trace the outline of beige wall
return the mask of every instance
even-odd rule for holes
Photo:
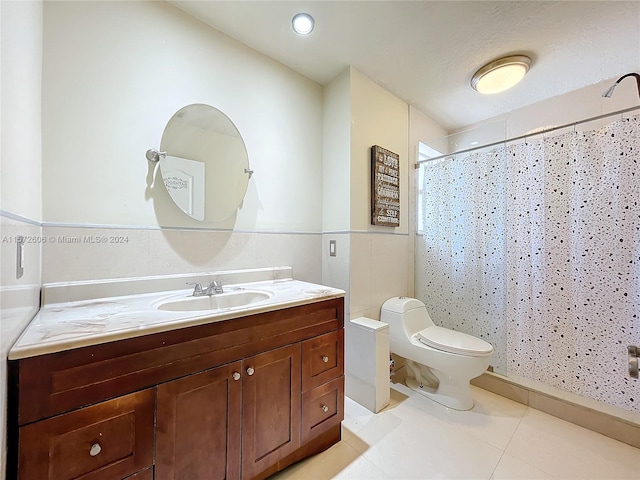
[[[43,148],[47,153],[43,163],[43,216],[46,223],[225,228],[266,231],[320,232],[322,227],[322,90],[321,86],[230,38],[164,2],[45,2],[43,85]],[[251,167],[255,172],[237,217],[225,222],[206,224],[192,220],[172,206],[163,189],[147,189],[148,162],[145,158],[146,149],[159,147],[165,124],[178,109],[193,103],[205,103],[218,108],[232,120],[244,138]]]
[[[346,69],[338,77],[324,87],[323,104],[324,121],[323,126],[323,232],[347,232],[350,228],[351,169],[350,160],[351,136],[351,69]]]
[[[408,230],[409,206],[409,179],[411,174],[409,154],[409,106],[356,70],[351,68],[351,207],[350,312],[351,318],[363,316],[379,320],[380,308],[387,298],[398,295],[409,295],[413,288],[412,268],[413,258]],[[373,145],[378,145],[399,155],[400,159],[400,227],[371,226],[371,169],[370,150]]]
[[[331,82],[324,86],[323,163],[323,224],[322,249],[322,284],[345,290],[345,315],[347,319],[350,308],[349,280],[350,276],[350,225],[351,207],[350,203],[351,183],[350,149],[351,141],[351,70],[347,68]],[[336,241],[336,256],[329,256],[329,246],[331,241]]]
[[[320,283],[322,276],[321,251],[323,182],[322,143],[323,87],[220,33],[165,2],[46,2],[44,9],[43,118],[43,150],[42,182],[44,234],[49,241],[43,247],[43,282],[50,282],[236,268],[291,265],[296,278]],[[221,110],[233,121],[244,138],[253,174],[245,197],[236,215],[217,223],[198,222],[186,216],[171,202],[157,170],[145,158],[146,149],[159,147],[165,125],[177,110],[190,103],[207,103]],[[88,243],[86,237],[107,238],[107,244]],[[108,243],[113,236],[122,242]]]
[[[3,210],[37,221],[41,219],[40,173],[41,145],[40,133],[41,127],[41,82],[42,60],[42,2],[28,2],[8,1],[2,2],[2,56],[2,76],[1,80],[2,92],[1,126],[2,130],[1,159],[1,201]]]
[[[409,106],[353,68],[350,68],[325,87],[325,132],[324,137],[325,195],[336,195],[335,199],[325,199],[325,217],[323,241],[323,282],[347,290],[347,319],[362,316],[378,319],[381,305],[388,297],[413,294],[413,267],[412,240],[409,231],[413,175],[409,150]],[[398,154],[400,158],[400,175],[401,209],[400,226],[396,228],[370,225],[371,179],[370,149],[374,144]],[[337,241],[337,256],[329,257],[329,240]],[[328,124],[348,127],[348,138],[344,137],[345,129],[327,128]]]
[[[409,106],[405,103],[353,68],[351,72],[351,222],[351,229],[355,231],[364,231],[388,234],[408,234],[408,207],[409,149],[408,145],[409,117]],[[370,150],[373,145],[378,145],[399,155],[400,159],[400,226],[396,228],[376,226],[370,224],[371,174]]]
[[[41,114],[42,2],[17,2],[1,1],[0,6],[0,70],[1,74],[0,171],[0,413],[0,479],[5,477],[6,441],[6,420],[7,352],[28,322],[32,319],[39,307],[40,275],[41,198],[40,173],[41,157],[40,136]],[[24,275],[19,279],[16,274],[16,238],[19,234],[27,238],[24,251]]]

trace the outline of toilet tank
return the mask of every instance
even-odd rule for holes
[[[434,325],[426,309],[425,304],[415,298],[405,297],[394,297],[387,300],[382,306],[380,320],[389,324],[390,344],[396,340],[400,340],[409,338],[414,334],[423,329]]]

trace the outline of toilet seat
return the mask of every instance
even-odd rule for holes
[[[431,326],[422,330],[415,334],[416,339],[420,342],[430,347],[447,352],[457,354],[469,356],[485,356],[490,355],[493,351],[493,346],[489,343],[479,338],[460,332],[436,326]]]

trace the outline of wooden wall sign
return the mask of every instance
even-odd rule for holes
[[[376,145],[371,147],[371,225],[398,227],[400,219],[399,170],[399,155]]]

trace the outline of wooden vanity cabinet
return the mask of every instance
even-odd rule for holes
[[[8,452],[7,478],[28,480],[105,479],[160,480],[262,479],[307,456],[320,452],[339,441],[344,401],[343,298],[336,298],[290,308],[40,356],[10,361]],[[105,438],[99,449],[94,446],[97,438]]]

